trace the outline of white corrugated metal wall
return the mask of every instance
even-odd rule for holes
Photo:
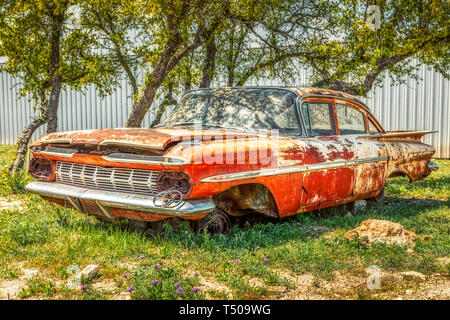
[[[450,82],[439,73],[429,70],[425,66],[421,66],[418,72],[421,81],[409,80],[406,84],[391,86],[392,79],[386,78],[382,86],[371,91],[367,98],[363,98],[386,130],[438,130],[435,134],[425,136],[424,142],[432,144],[436,149],[435,157],[444,158],[450,158],[450,137],[449,122],[450,118],[449,105]],[[64,90],[61,95],[58,116],[58,127],[60,131],[112,127],[123,127],[131,108],[131,89],[124,79],[119,88],[111,95],[101,99],[98,95],[95,87],[90,87],[84,92],[78,92],[71,90]],[[24,127],[30,122],[34,115],[33,109],[34,103],[24,98],[18,98],[18,90],[20,86],[20,80],[12,77],[6,73],[0,73],[0,144],[14,144]],[[307,83],[308,73],[303,70],[298,73],[298,78],[285,85],[301,85]],[[282,84],[275,80],[261,80],[248,85],[277,85]],[[145,119],[143,125],[148,127],[153,117],[151,110]],[[46,131],[42,128],[32,137],[35,139]]]

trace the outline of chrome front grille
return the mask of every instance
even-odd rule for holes
[[[117,191],[131,193],[150,195],[156,195],[158,191],[156,183],[160,171],[127,168],[111,167],[91,165],[76,163],[57,161],[56,166],[56,182],[66,184],[110,191]]]

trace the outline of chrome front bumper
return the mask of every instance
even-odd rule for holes
[[[65,200],[69,202],[80,211],[83,212],[82,206],[79,200],[86,200],[95,201],[105,215],[110,218],[114,218],[110,211],[111,208],[119,209],[132,210],[164,215],[179,217],[208,213],[214,210],[215,206],[213,201],[209,199],[201,199],[181,201],[179,204],[173,207],[164,207],[155,197],[142,195],[92,189],[51,182],[40,182],[36,181],[28,184],[25,189],[29,192],[48,197]]]

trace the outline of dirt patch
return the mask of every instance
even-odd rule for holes
[[[20,210],[23,209],[22,202],[23,201],[18,200],[14,200],[2,197],[0,197],[0,211],[3,210],[12,210],[16,209]]]
[[[212,299],[215,297],[212,297],[210,293],[207,292],[210,291],[225,293],[229,299],[233,299],[233,295],[231,289],[226,286],[211,279],[207,279],[199,275],[199,279],[200,283],[198,287],[201,291],[206,293],[206,298],[208,299]]]
[[[450,299],[450,280],[441,274],[437,274],[433,276],[427,276],[425,281],[421,276],[413,277],[404,276],[406,275],[417,274],[413,271],[405,272],[381,272],[380,287],[377,289],[368,289],[367,282],[369,274],[362,273],[361,275],[348,274],[335,271],[332,279],[324,279],[316,277],[312,273],[292,274],[287,271],[277,270],[279,274],[287,279],[293,284],[293,288],[289,288],[277,286],[267,286],[269,296],[265,297],[269,299],[288,300],[327,300],[331,299],[335,300],[346,299],[384,299],[388,300],[393,299],[433,299],[446,300]]]
[[[26,288],[29,280],[39,275],[39,270],[37,269],[22,268],[23,263],[19,263],[16,267],[20,269],[21,273],[19,277],[15,279],[7,280],[0,281],[0,300],[13,299],[18,299],[19,295],[22,290],[22,288]]]
[[[364,239],[367,244],[380,242],[390,244],[395,244],[403,246],[412,245],[417,238],[417,236],[414,232],[407,230],[400,224],[385,220],[368,219],[362,222],[359,227],[349,231],[345,236],[347,239],[352,240],[356,237],[358,237],[360,241]]]

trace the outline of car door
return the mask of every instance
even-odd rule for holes
[[[306,167],[303,178],[302,195],[301,205],[312,210],[316,207],[321,208],[351,196],[354,183],[354,167],[346,165],[346,161],[351,160],[353,155],[348,146],[343,143],[337,133],[333,99],[316,98],[303,102],[300,107],[303,120],[309,138],[304,139],[306,145],[304,159],[304,163]]]
[[[366,135],[372,131],[379,132],[371,121],[367,116],[366,112],[357,105],[344,100],[335,99],[335,104],[337,123],[337,127],[340,138],[345,140],[349,144],[355,159],[355,181],[353,190],[353,194],[360,198],[380,189],[384,184],[384,179],[386,164],[384,154],[384,145],[380,142],[376,140],[368,140],[360,139],[360,137]]]

